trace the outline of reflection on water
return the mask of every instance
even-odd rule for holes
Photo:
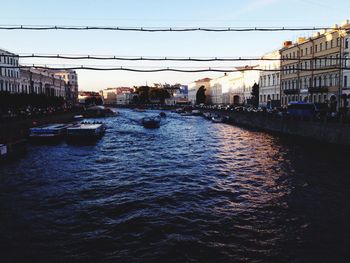
[[[223,124],[213,124],[199,117],[183,117],[170,113],[159,129],[152,130],[144,129],[139,121],[143,116],[156,114],[152,112],[141,113],[121,109],[121,116],[105,120],[108,128],[105,136],[94,145],[71,145],[63,142],[57,145],[31,145],[25,158],[0,167],[0,251],[5,262],[27,261],[44,262],[155,262],[306,262],[341,262],[350,256],[348,252],[349,240],[349,182],[347,159],[336,149],[315,149],[316,145],[307,145],[261,133]]]

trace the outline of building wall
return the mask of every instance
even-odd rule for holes
[[[348,46],[346,49],[346,42],[348,38],[346,31],[340,31],[336,26],[333,30],[317,32],[314,36],[306,39],[300,38],[297,42],[285,47],[280,50],[282,59],[281,64],[281,101],[282,105],[286,105],[291,101],[306,101],[320,103],[327,103],[331,100],[336,100],[338,106],[342,106],[341,95],[348,93],[348,88],[343,85],[348,85],[347,80],[349,76],[348,70],[341,69],[347,63],[348,53]],[[346,22],[340,26],[349,28],[349,24],[347,20]]]
[[[280,98],[280,71],[279,73],[280,67],[280,54],[278,50],[276,50],[262,56],[263,59],[277,59],[275,60],[261,60],[260,68],[267,71],[260,71],[259,90],[259,106],[266,107],[271,107],[275,104],[279,104]]]
[[[60,77],[55,75],[50,71],[32,68],[29,69],[20,69],[21,75],[20,84],[20,88],[19,92],[29,94],[34,94],[32,93],[43,95],[61,97],[66,97],[66,86],[64,80]]]
[[[15,54],[0,49],[0,91],[8,91],[6,92],[16,93],[20,92],[20,70],[17,68],[5,68],[8,67],[14,67],[19,65],[19,61]]]
[[[207,99],[206,103],[211,103],[210,98],[211,88],[210,83],[211,79],[210,78],[206,78],[204,79],[198,80],[189,84],[188,85],[188,98],[192,105],[196,104],[196,96],[198,89],[202,86],[204,86],[206,90],[205,95],[206,93]]]
[[[66,97],[67,101],[69,101],[73,104],[77,102],[78,98],[78,91],[79,93],[78,86],[78,76],[76,72],[77,71],[69,70],[66,70],[62,71],[54,72],[55,75],[60,77],[65,81],[66,87]]]

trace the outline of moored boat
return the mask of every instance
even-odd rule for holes
[[[211,118],[211,121],[217,123],[221,123],[223,121],[222,117],[216,116],[215,116]]]
[[[208,112],[204,112],[206,113],[203,113],[203,115],[206,119],[210,119],[210,121],[213,116],[212,113]]]
[[[142,120],[142,125],[146,128],[159,128],[160,126],[161,120],[160,116],[155,116],[153,117],[144,117]]]
[[[223,118],[219,116],[215,115],[217,116],[213,116],[211,120],[213,121],[211,122],[218,123],[222,123],[223,122]]]
[[[85,123],[81,123],[70,126],[72,127],[67,128],[67,138],[70,139],[97,139],[101,137],[104,133],[106,129],[106,128],[105,124],[101,123],[87,123],[83,122]]]
[[[194,116],[198,116],[202,115],[201,111],[197,110],[192,110],[191,114]]]
[[[30,129],[29,138],[33,140],[53,140],[62,138],[65,135],[67,128],[71,126],[70,124],[49,124],[51,125],[46,125],[38,127],[35,127]]]

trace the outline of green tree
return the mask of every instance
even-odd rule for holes
[[[206,103],[204,102],[206,102],[206,97],[205,92],[206,90],[204,86],[201,86],[198,90],[196,94],[196,104]]]

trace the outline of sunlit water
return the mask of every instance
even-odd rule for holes
[[[247,130],[224,124],[214,124],[200,117],[184,117],[170,112],[160,128],[154,130],[144,129],[138,121],[144,116],[158,114],[155,110],[141,113],[120,109],[121,116],[104,120],[109,127],[105,135],[96,145],[72,145],[62,142],[56,145],[30,145],[27,154],[22,159],[0,166],[0,262],[344,262],[349,259],[350,235],[350,198],[350,155],[315,145],[306,145],[259,132]]]

